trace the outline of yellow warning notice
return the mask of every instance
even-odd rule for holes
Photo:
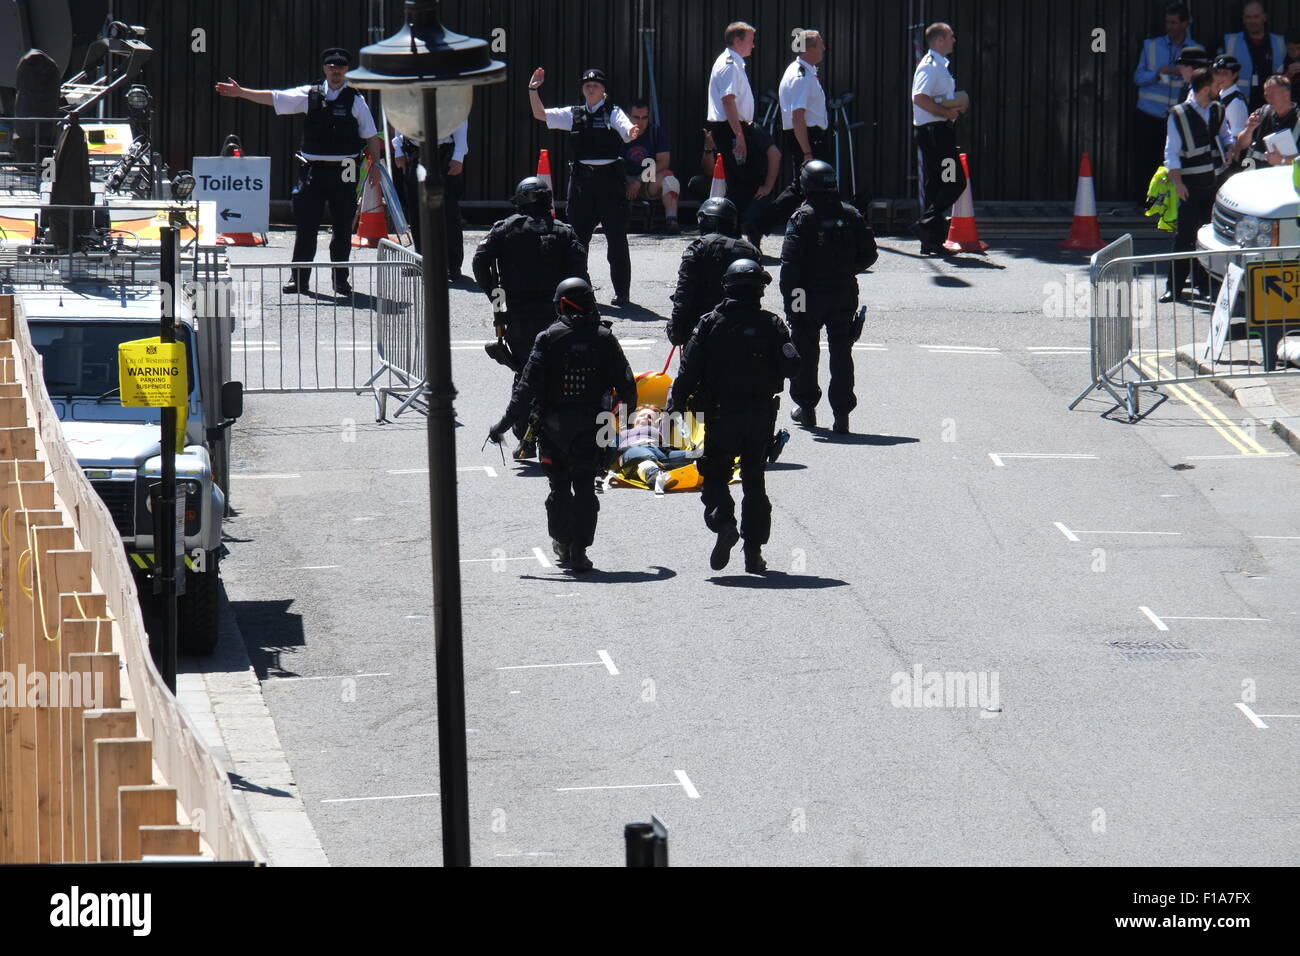
[[[178,409],[178,425],[177,448],[183,447],[188,403],[188,382],[186,352],[184,342],[162,343],[158,337],[123,342],[119,346],[119,380],[121,405],[131,407],[174,407]]]

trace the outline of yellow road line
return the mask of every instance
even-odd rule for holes
[[[1171,393],[1178,397],[1212,427],[1242,455],[1268,454],[1266,450],[1242,428],[1225,416],[1207,400],[1197,394],[1186,386],[1172,383],[1167,386]],[[1166,378],[1164,371],[1155,360],[1139,357],[1140,364],[1158,381]]]

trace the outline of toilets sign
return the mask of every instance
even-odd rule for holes
[[[214,202],[216,206],[216,223],[219,233],[265,233],[269,225],[270,157],[195,157],[193,173],[196,181],[193,199]]]

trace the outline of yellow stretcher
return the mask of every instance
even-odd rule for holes
[[[675,349],[669,352],[669,358],[661,372],[643,372],[636,376],[638,405],[654,405],[661,409],[666,407],[673,377],[666,372]],[[682,420],[682,428],[672,428],[669,437],[672,447],[688,451],[702,451],[704,444],[704,424],[701,418],[686,412]],[[669,492],[687,492],[700,490],[703,480],[694,461],[668,472],[669,480],[665,490]],[[626,474],[617,469],[611,469],[605,480],[606,487],[632,487],[649,490],[650,486],[633,473]],[[739,466],[738,461],[732,477],[732,482],[739,480]],[[619,429],[625,428],[627,423],[619,421]]]

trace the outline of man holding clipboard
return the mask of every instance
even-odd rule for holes
[[[1238,152],[1244,152],[1243,168],[1261,168],[1266,165],[1292,164],[1300,150],[1300,115],[1292,98],[1291,81],[1284,75],[1278,74],[1268,78],[1264,85],[1264,94],[1267,104],[1251,114],[1244,129],[1237,137]]]

